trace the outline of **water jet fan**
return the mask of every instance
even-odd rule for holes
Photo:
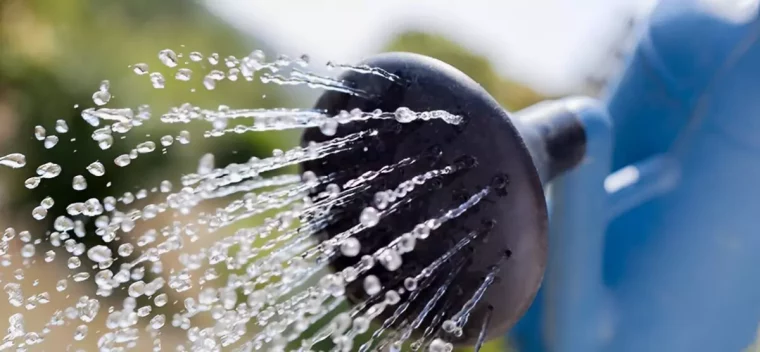
[[[530,306],[541,283],[547,259],[547,209],[543,186],[558,175],[582,162],[586,146],[586,131],[579,113],[585,105],[566,101],[545,102],[514,115],[506,111],[476,82],[451,66],[432,58],[406,53],[388,53],[369,58],[363,64],[381,74],[347,72],[340,79],[360,95],[329,91],[319,98],[315,107],[338,119],[362,112],[395,112],[395,119],[342,123],[332,136],[317,128],[306,130],[302,138],[304,144],[349,136],[361,131],[373,131],[372,135],[350,150],[305,163],[302,167],[319,175],[349,180],[393,164],[373,184],[350,201],[335,205],[331,211],[341,216],[318,235],[321,241],[339,238],[343,255],[331,263],[332,269],[345,277],[355,275],[355,268],[372,257],[384,265],[374,265],[365,273],[370,279],[350,278],[345,292],[351,302],[358,305],[371,300],[376,279],[384,287],[403,287],[399,292],[407,306],[377,314],[375,320],[386,328],[403,327],[411,323],[428,327],[425,333],[456,345],[479,345],[508,331]],[[383,208],[390,193],[381,191],[410,179],[410,187],[400,190],[405,201]],[[432,117],[439,110],[461,117],[459,123],[449,123]],[[401,124],[407,115],[421,112],[418,121]],[[361,232],[352,232],[357,218],[366,225]]]

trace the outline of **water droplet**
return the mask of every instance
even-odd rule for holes
[[[364,290],[368,295],[373,296],[377,294],[382,290],[382,286],[379,279],[373,275],[368,275],[363,282],[363,286]]]
[[[136,298],[141,296],[144,294],[145,290],[145,283],[142,281],[137,281],[133,283],[128,287],[128,294],[132,297]]]
[[[361,247],[359,240],[354,237],[350,237],[342,242],[340,249],[343,255],[349,257],[355,257],[360,253]]]
[[[177,66],[177,55],[173,50],[169,49],[164,49],[159,52],[158,55],[159,60],[165,65],[169,67],[173,67]]]
[[[130,164],[131,163],[131,159],[128,154],[122,154],[114,159],[115,164],[120,167],[124,167]]]
[[[92,99],[95,104],[99,106],[105,105],[109,102],[111,98],[111,94],[109,91],[110,86],[110,82],[106,80],[101,82],[98,91],[92,94]]]
[[[187,68],[181,68],[176,72],[175,77],[175,79],[181,81],[189,81],[191,78],[192,74],[192,70]]]
[[[170,135],[165,135],[160,138],[160,142],[162,146],[167,147],[172,145],[174,141],[174,138]]]
[[[50,162],[38,166],[36,173],[42,177],[49,179],[57,177],[61,172],[61,167],[57,164]]]
[[[197,174],[201,175],[205,175],[213,171],[215,163],[215,159],[213,154],[207,153],[202,156],[199,161],[197,172]]]
[[[103,164],[98,161],[96,161],[88,165],[86,169],[93,175],[99,177],[104,175],[105,173],[105,168]]]
[[[90,276],[90,274],[86,272],[79,272],[81,273],[74,274],[72,277],[75,282],[82,282],[87,280]]]
[[[161,307],[165,306],[168,302],[168,295],[165,293],[161,293],[154,298],[154,303],[156,306],[157,307]]]
[[[35,253],[35,247],[33,244],[29,243],[27,244],[26,244],[22,247],[21,252],[22,257],[27,258],[28,258],[32,257]]]
[[[416,242],[416,237],[413,235],[409,233],[404,233],[400,238],[398,245],[399,251],[402,253],[407,253],[412,252],[415,246]]]
[[[194,62],[198,62],[202,60],[203,59],[203,55],[200,52],[194,51],[189,54],[189,59]]]
[[[38,125],[34,127],[34,133],[35,139],[37,139],[39,141],[43,141],[46,135],[46,129],[42,126]]]
[[[88,326],[83,324],[77,327],[74,334],[74,340],[79,341],[83,340],[86,336],[88,332]]]
[[[371,227],[375,226],[379,222],[380,218],[379,212],[375,208],[371,207],[365,207],[361,213],[360,218],[360,223],[367,227]]]
[[[152,72],[150,75],[150,79],[152,84],[154,88],[159,89],[163,89],[165,86],[165,79],[161,73],[157,72]]]
[[[43,144],[46,149],[50,149],[54,147],[59,142],[59,138],[58,137],[54,135],[51,135],[46,137]]]
[[[118,254],[123,257],[127,257],[132,254],[134,247],[132,244],[128,243],[124,243],[119,246],[118,250]]]
[[[156,147],[155,143],[151,141],[147,141],[137,145],[136,148],[137,152],[141,153],[142,154],[149,153],[154,151]]]
[[[69,128],[66,121],[61,119],[60,119],[56,121],[55,128],[57,132],[63,134],[68,132]]]
[[[190,143],[190,134],[188,131],[184,130],[180,132],[176,139],[179,142],[182,144],[186,144]]]
[[[64,291],[67,287],[68,282],[64,279],[60,279],[56,284],[56,289],[59,293],[60,292]]]
[[[41,202],[40,205],[46,209],[49,209],[53,207],[55,203],[53,198],[48,196],[49,197],[45,197]]]
[[[154,316],[150,321],[150,327],[155,330],[159,330],[160,329],[164,326],[165,322],[165,316],[162,314],[161,314]]]
[[[204,87],[208,90],[214,90],[216,86],[216,80],[211,77],[207,75],[207,76],[204,77],[203,82]]]
[[[449,352],[453,351],[453,345],[444,341],[440,338],[436,338],[430,343],[428,351],[431,352]]]
[[[172,187],[172,183],[170,181],[166,180],[165,180],[160,183],[160,187],[159,188],[162,193],[167,193],[171,192]]]
[[[74,190],[81,191],[86,189],[87,187],[87,182],[83,175],[75,175],[72,181],[72,187]]]
[[[24,154],[18,153],[13,153],[0,157],[0,165],[6,166],[12,168],[20,168],[26,166],[26,158]]]
[[[111,249],[103,245],[98,245],[88,249],[87,254],[88,258],[94,262],[98,263],[102,263],[112,259],[111,256],[112,254]]]
[[[378,260],[387,270],[391,271],[395,271],[401,266],[403,262],[401,257],[397,250],[392,248],[388,248],[383,251],[379,257]]]
[[[107,135],[98,140],[98,145],[101,149],[102,150],[106,150],[110,148],[113,144],[113,137],[109,135]]]
[[[374,197],[374,201],[376,208],[382,210],[386,208],[388,208],[387,207],[389,203],[389,198],[388,193],[384,192],[386,191],[380,191],[382,192],[377,192]]]
[[[74,222],[70,219],[64,216],[58,216],[54,222],[54,228],[58,231],[62,231],[60,232],[72,230],[74,227]]]
[[[338,121],[334,119],[326,119],[320,126],[320,131],[326,136],[333,136],[336,134],[338,126]]]
[[[400,302],[401,298],[398,292],[394,290],[391,290],[385,293],[385,303],[392,305],[396,305]]]
[[[56,254],[55,251],[51,250],[48,250],[45,254],[45,262],[52,262],[54,259]]]
[[[409,277],[404,280],[404,286],[407,290],[412,291],[416,290],[418,287],[417,279]]]
[[[92,98],[93,102],[98,106],[102,106],[106,104],[110,101],[111,96],[110,92],[106,91],[100,91],[100,90],[93,93]]]
[[[401,123],[407,123],[415,120],[416,118],[416,114],[408,108],[404,107],[400,107],[395,111],[394,115],[396,120],[397,121]]]
[[[31,177],[24,181],[24,183],[25,187],[29,189],[33,189],[37,187],[40,183],[41,181],[41,177]]]
[[[75,269],[80,267],[81,265],[81,261],[79,257],[73,256],[75,257],[70,257],[67,261],[67,267],[70,269]]]
[[[149,66],[147,64],[143,63],[138,63],[133,65],[133,72],[138,75],[143,75],[147,74],[149,70]]]
[[[213,53],[207,58],[208,62],[212,65],[217,65],[219,62],[219,54],[217,53]]]

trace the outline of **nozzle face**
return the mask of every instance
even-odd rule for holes
[[[447,309],[446,317],[453,315],[472,298],[473,292],[480,285],[493,265],[500,265],[495,281],[488,287],[458,339],[460,344],[472,344],[476,341],[487,311],[493,309],[486,335],[491,338],[504,334],[525,312],[535,296],[543,276],[547,253],[547,214],[542,185],[527,149],[506,112],[478,84],[454,68],[434,59],[412,54],[391,53],[374,57],[363,63],[387,71],[399,77],[393,82],[374,75],[349,72],[341,77],[349,86],[366,92],[366,98],[328,91],[318,101],[315,107],[333,114],[357,108],[367,113],[377,109],[390,113],[403,106],[417,112],[441,110],[464,117],[463,123],[456,125],[437,120],[402,123],[391,120],[371,120],[340,125],[335,136],[325,136],[316,128],[305,131],[302,142],[323,141],[374,128],[379,132],[360,147],[305,164],[303,168],[319,175],[340,174],[338,184],[372,170],[377,170],[409,158],[415,162],[380,176],[352,203],[335,210],[341,214],[339,221],[326,229],[323,239],[330,238],[356,224],[364,207],[372,206],[375,193],[380,190],[392,189],[402,182],[429,171],[455,165],[458,170],[410,193],[409,202],[371,228],[355,236],[361,243],[361,254],[355,257],[341,257],[333,265],[337,271],[354,264],[363,254],[370,254],[405,233],[413,231],[415,225],[438,216],[464,203],[476,193],[487,189],[487,195],[475,206],[431,232],[425,240],[418,240],[414,251],[402,255],[403,265],[393,272],[381,267],[370,270],[386,287],[401,285],[405,277],[414,276],[474,231],[480,234],[447,263],[429,287],[439,287],[452,275],[456,275],[440,308]],[[360,281],[348,287],[349,298],[357,302],[366,298]],[[429,301],[432,294],[421,293],[407,311],[416,313]],[[508,260],[500,260],[508,251]]]

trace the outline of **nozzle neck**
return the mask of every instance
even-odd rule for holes
[[[582,123],[575,111],[571,110],[563,100],[541,102],[514,114],[513,122],[520,133],[530,153],[542,183],[545,185],[556,177],[578,165],[583,159],[586,152],[586,133]]]

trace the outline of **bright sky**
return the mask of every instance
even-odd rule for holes
[[[622,26],[626,16],[649,8],[654,0],[393,0],[367,1],[345,0],[281,0],[259,1],[231,0],[207,0],[209,8],[242,30],[264,37],[278,52],[295,56],[307,52],[317,63],[332,60],[351,63],[378,51],[395,33],[408,29],[423,29],[443,34],[474,51],[488,56],[501,72],[528,83],[546,93],[562,93],[577,86],[603,50],[608,49],[609,37]]]

